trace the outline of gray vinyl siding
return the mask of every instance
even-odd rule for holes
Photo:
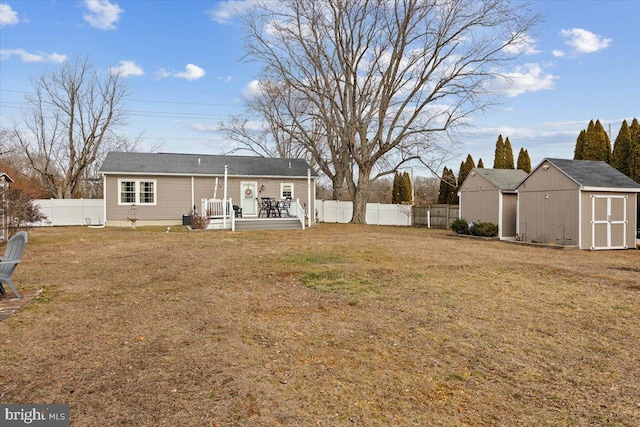
[[[494,224],[498,224],[499,192],[494,185],[478,174],[473,176],[469,175],[465,180],[460,190],[460,217],[465,219],[470,222],[489,222]]]
[[[215,190],[216,182],[216,177],[193,177],[193,185],[191,176],[173,176],[115,175],[108,174],[106,178],[105,187],[106,192],[105,205],[107,222],[112,225],[128,225],[127,217],[130,215],[131,205],[118,205],[120,195],[118,185],[119,179],[130,180],[154,180],[156,184],[156,191],[157,197],[155,205],[136,205],[136,212],[139,225],[150,224],[177,225],[181,224],[182,216],[190,214],[193,204],[199,212],[202,198],[214,198],[214,194],[219,199],[224,198],[224,178],[219,176],[218,181],[217,195]],[[280,183],[294,183],[294,200],[299,199],[302,207],[306,209],[307,202],[307,179],[294,178],[229,177],[227,183],[227,198],[231,198],[234,204],[239,204],[241,197],[241,182],[256,182],[259,188],[264,185],[263,191],[255,196],[259,197],[267,197],[280,198]],[[311,197],[315,197],[312,180],[312,188]]]

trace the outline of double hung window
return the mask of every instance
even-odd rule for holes
[[[157,200],[157,185],[155,180],[123,180],[119,180],[119,205],[126,205],[135,204],[140,205],[155,205]]]

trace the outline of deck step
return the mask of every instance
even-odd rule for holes
[[[303,229],[299,219],[295,218],[286,218],[254,219],[243,218],[241,219],[236,219],[235,226],[236,231],[258,230],[269,229],[294,229],[298,230]]]

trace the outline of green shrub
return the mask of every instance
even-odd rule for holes
[[[469,229],[470,234],[475,236],[488,237],[494,237],[498,235],[498,226],[494,224],[487,222],[480,222],[478,223],[474,223]]]
[[[462,218],[453,221],[450,227],[455,233],[460,234],[469,234],[469,226],[466,220]]]

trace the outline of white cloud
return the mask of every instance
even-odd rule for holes
[[[156,78],[162,79],[165,78],[169,77],[173,74],[171,72],[163,68],[159,68],[154,74]]]
[[[193,64],[187,64],[185,68],[186,70],[185,72],[181,72],[173,74],[173,77],[186,79],[191,81],[196,80],[202,78],[205,74],[205,70],[198,66]]]
[[[216,8],[209,11],[208,14],[213,21],[220,24],[230,24],[235,17],[252,6],[254,2],[253,0],[227,0],[218,2]]]
[[[85,0],[84,4],[88,11],[83,16],[86,22],[87,22],[93,27],[104,30],[111,30],[116,29],[116,24],[119,20],[121,15],[124,11],[116,3],[111,3],[107,0]]]
[[[612,40],[613,39],[606,39],[589,31],[577,28],[567,30],[563,29],[560,33],[560,36],[567,39],[565,43],[573,48],[577,53],[592,53],[608,47]]]
[[[170,77],[179,78],[185,79],[190,81],[197,80],[205,76],[205,70],[197,65],[191,64],[187,64],[184,72],[173,72],[168,70],[164,68],[159,68],[154,74],[157,78],[161,79]]]
[[[245,100],[251,100],[256,98],[261,95],[262,91],[261,84],[259,80],[253,80],[246,85],[242,90],[242,95]]]
[[[516,68],[513,72],[503,74],[492,81],[488,86],[488,90],[493,93],[505,95],[509,97],[514,97],[529,92],[552,89],[555,81],[558,77],[551,74],[544,74],[542,68],[539,64],[530,63]]]
[[[557,58],[563,57],[565,56],[565,52],[561,50],[552,50],[552,55]]]
[[[14,56],[18,56],[22,61],[27,63],[36,62],[63,63],[67,59],[66,55],[56,53],[46,54],[41,52],[37,53],[30,53],[22,49],[0,49],[0,58],[4,60],[4,59],[8,59]]]
[[[109,71],[113,74],[118,74],[122,77],[135,76],[140,76],[144,75],[143,69],[132,61],[128,60],[123,60],[119,62],[120,66],[110,68]]]
[[[10,5],[6,4],[0,4],[0,27],[7,25],[14,25],[20,22],[17,12],[13,11]]]
[[[526,34],[524,34],[515,40],[513,44],[509,45],[504,48],[504,51],[511,54],[525,54],[529,55],[539,53],[540,51],[536,49],[535,39]]]

